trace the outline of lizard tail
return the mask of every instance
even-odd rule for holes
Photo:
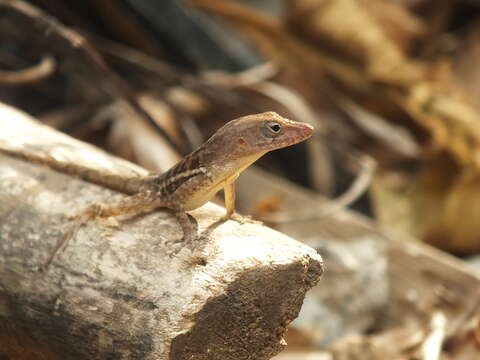
[[[12,149],[0,147],[0,153],[30,162],[46,166],[63,173],[75,176],[89,182],[104,186],[117,191],[128,194],[133,194],[139,192],[142,188],[145,181],[145,176],[136,175],[128,176],[112,173],[107,170],[98,169],[79,164],[66,160],[58,160],[51,155],[43,152],[39,153],[22,149]]]

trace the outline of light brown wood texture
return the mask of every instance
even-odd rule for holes
[[[285,347],[283,336],[287,325],[297,316],[307,290],[317,283],[323,271],[321,258],[313,249],[266,227],[230,221],[212,226],[226,211],[211,203],[191,213],[198,222],[201,237],[193,254],[185,247],[175,256],[171,256],[172,246],[166,243],[181,238],[181,230],[175,218],[168,213],[160,210],[144,215],[117,218],[118,222],[92,221],[82,228],[66,249],[44,273],[39,270],[68,224],[67,218],[93,202],[119,200],[123,195],[44,167],[0,154],[0,357],[20,359],[248,359],[268,359]],[[113,171],[143,173],[141,169],[36,123],[26,115],[5,105],[0,105],[0,146],[25,149]]]

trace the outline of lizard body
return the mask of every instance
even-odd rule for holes
[[[11,150],[0,150],[2,152],[29,160],[42,163],[53,168],[131,195],[115,204],[93,204],[76,217],[75,225],[57,245],[48,262],[49,264],[58,251],[83,223],[94,217],[105,217],[138,212],[159,208],[169,208],[176,216],[184,232],[184,240],[192,240],[192,225],[185,211],[196,209],[208,201],[221,189],[225,190],[226,218],[230,218],[234,212],[235,193],[234,182],[241,172],[266,153],[273,150],[289,146],[305,140],[311,136],[313,129],[310,125],[285,119],[274,112],[267,112],[246,116],[230,121],[222,127],[198,149],[185,157],[165,173],[134,177],[128,177],[111,174],[81,166],[63,163],[51,158],[41,157]]]

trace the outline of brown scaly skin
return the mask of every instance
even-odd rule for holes
[[[91,218],[113,216],[130,213],[136,213],[157,208],[168,208],[175,214],[183,230],[183,241],[191,241],[196,236],[195,231],[185,211],[196,209],[211,199],[219,190],[224,189],[227,212],[225,218],[230,218],[234,213],[234,205],[235,199],[234,182],[241,172],[266,153],[273,150],[289,146],[304,141],[312,135],[313,129],[311,125],[286,119],[273,112],[267,112],[243,117],[230,121],[220,129],[198,149],[187,156],[164,174],[130,178],[100,172],[71,164],[60,163],[53,159],[36,159],[32,156],[18,153],[12,155],[43,163],[49,166],[85,179],[132,195],[115,204],[93,204],[75,218],[75,223],[55,249],[47,264],[51,262],[56,254],[76,232],[80,226]]]

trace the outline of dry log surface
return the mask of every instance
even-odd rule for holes
[[[266,227],[229,221],[218,226],[210,226],[224,214],[224,210],[210,203],[191,213],[197,219],[202,239],[193,255],[186,247],[176,256],[170,258],[167,242],[181,237],[180,227],[171,215],[162,211],[119,219],[119,224],[92,221],[81,229],[76,237],[46,272],[38,271],[68,223],[67,218],[92,202],[113,201],[123,195],[41,166],[1,154],[0,159],[0,357],[30,359],[268,359],[286,346],[282,336],[286,327],[298,314],[306,291],[317,283],[322,273],[322,260],[314,250]],[[120,172],[143,172],[138,168],[33,122],[28,116],[5,105],[0,105],[0,147],[21,148]]]

